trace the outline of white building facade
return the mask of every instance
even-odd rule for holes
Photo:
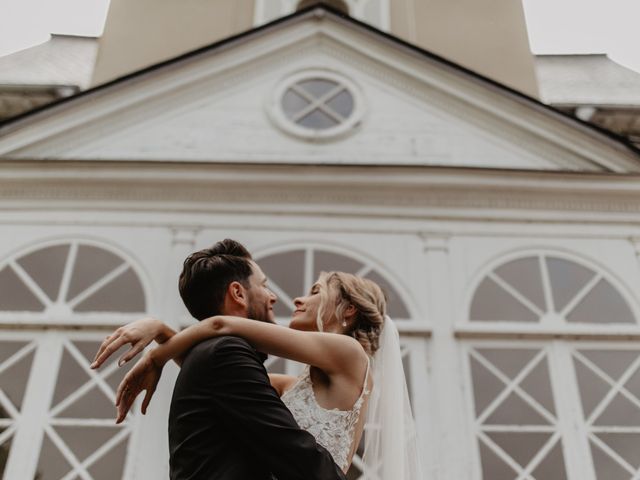
[[[428,480],[640,479],[640,184],[640,154],[626,144],[524,96],[374,30],[320,9],[300,14],[82,94],[0,125],[0,459],[5,479],[154,479],[167,477],[167,415],[176,368],[168,366],[146,417],[133,413],[122,426],[114,426],[114,390],[125,372],[112,363],[95,373],[87,367],[103,337],[117,325],[151,314],[178,328],[191,322],[177,296],[177,274],[186,255],[228,236],[244,243],[263,267],[279,299],[276,314],[285,323],[292,310],[292,299],[306,291],[321,270],[346,270],[377,280],[389,294],[389,311],[401,331],[406,371]],[[297,367],[271,358],[271,370],[295,372]],[[357,457],[349,478],[361,478]]]

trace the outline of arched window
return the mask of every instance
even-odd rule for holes
[[[146,311],[146,297],[142,282],[130,262],[112,249],[94,242],[76,241],[63,241],[43,245],[15,255],[0,264],[0,326],[3,330],[0,342],[0,478],[4,470],[5,478],[69,478],[100,479],[123,478],[131,429],[129,419],[119,426],[114,424],[115,389],[130,367],[117,368],[117,355],[99,371],[90,370],[89,366],[104,336],[103,332],[90,330],[96,324],[121,322],[123,318],[139,316]],[[15,330],[12,325],[46,326],[46,329]]]
[[[277,316],[288,320],[295,309],[293,299],[308,292],[315,281],[323,271],[343,271],[367,278],[377,283],[383,290],[387,298],[387,312],[395,320],[409,320],[410,316],[408,308],[395,286],[370,262],[320,247],[309,246],[302,248],[296,248],[258,257],[259,264],[269,279],[269,285],[279,297],[274,309]]]
[[[95,312],[139,313],[146,311],[146,301],[143,287],[132,266],[124,258],[110,250],[87,242],[71,241],[57,243],[38,248],[15,256],[7,260],[0,268],[0,312],[21,312],[29,312],[34,317],[65,322],[75,315],[80,315]]]
[[[638,329],[634,303],[615,279],[595,265],[560,253],[540,252],[514,258],[497,265],[481,279],[472,293],[469,305],[469,328],[457,336],[470,337],[465,343],[468,358],[470,403],[477,440],[480,470],[484,479],[554,478],[560,479],[597,478],[637,478],[640,474],[640,357],[640,347],[628,341],[621,329],[630,334]],[[568,460],[571,456],[584,459],[581,466]]]
[[[470,321],[539,322],[545,324],[564,324],[568,323],[607,324],[613,323],[634,324],[636,321],[628,303],[604,273],[570,259],[557,255],[541,253],[537,255],[520,258],[508,262],[492,270],[480,283],[473,297],[470,309]]]
[[[287,249],[264,255],[257,255],[256,259],[269,279],[269,287],[280,297],[274,308],[279,321],[286,322],[294,310],[293,299],[308,292],[322,271],[343,271],[367,278],[381,286],[387,298],[388,314],[395,320],[411,320],[409,309],[395,285],[372,263],[364,259],[319,246],[310,245]],[[266,364],[270,372],[295,374],[299,372],[300,366],[282,359],[269,359]],[[406,342],[401,342],[404,368],[410,395],[412,395],[411,348]],[[363,438],[347,477],[364,480],[362,469]]]

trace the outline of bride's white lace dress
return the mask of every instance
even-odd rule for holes
[[[310,369],[307,365],[293,387],[286,391],[281,397],[284,404],[289,408],[300,427],[313,435],[318,443],[329,451],[337,465],[345,471],[349,465],[350,455],[352,448],[354,434],[365,398],[370,393],[368,389],[369,365],[368,365],[361,394],[354,404],[351,410],[325,409],[318,404],[314,394],[310,374]]]

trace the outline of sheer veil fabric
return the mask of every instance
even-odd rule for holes
[[[415,423],[412,415],[402,361],[398,331],[392,320],[387,315],[380,338],[380,346],[373,358],[373,387],[367,411],[364,452],[363,458],[365,478],[369,480],[424,480],[417,444]]]

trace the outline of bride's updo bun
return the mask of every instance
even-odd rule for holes
[[[317,317],[318,329],[322,332],[323,326],[333,322],[343,323],[344,313],[348,305],[353,305],[357,313],[350,330],[346,333],[355,338],[370,356],[376,352],[379,346],[379,339],[384,323],[386,308],[386,299],[382,290],[374,281],[343,272],[323,272],[320,276],[318,283],[320,287],[319,291],[321,299]]]

